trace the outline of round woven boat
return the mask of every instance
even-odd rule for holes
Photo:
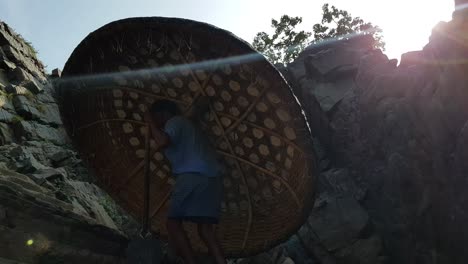
[[[148,130],[142,115],[151,103],[159,99],[166,99],[175,102],[185,114],[193,113],[194,103],[205,97],[209,104],[209,110],[197,122],[207,134],[223,160],[224,200],[222,204],[222,214],[217,233],[227,255],[240,257],[255,254],[268,249],[284,241],[302,225],[313,204],[314,177],[316,173],[310,130],[300,107],[290,88],[276,69],[246,43],[224,30],[202,23],[183,19],[151,17],[126,19],[110,23],[87,36],[74,51],[64,67],[62,78],[56,85],[63,120],[71,139],[97,178],[98,184],[105,190],[127,211],[138,219],[143,219],[144,209],[145,138]],[[152,230],[160,233],[163,238],[168,234],[165,225],[171,190],[174,183],[169,164],[152,139],[150,143],[150,222]],[[194,249],[202,252],[207,251],[198,236],[194,225],[189,223],[185,226]]]

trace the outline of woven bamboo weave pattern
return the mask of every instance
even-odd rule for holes
[[[250,255],[270,248],[287,239],[303,222],[313,204],[313,194],[315,167],[311,136],[300,106],[286,83],[277,70],[247,44],[225,31],[203,23],[173,18],[132,18],[111,23],[90,34],[74,51],[64,68],[62,80],[57,83],[57,91],[64,123],[74,143],[95,174],[100,185],[125,209],[139,220],[143,214],[145,136],[148,132],[143,117],[149,105],[159,99],[173,100],[189,116],[200,98],[207,98],[210,108],[198,122],[224,160],[224,195],[221,223],[216,231],[228,256]],[[157,150],[155,142],[151,140],[151,182],[150,213],[152,229],[166,235],[165,222],[173,181],[170,166],[163,154]],[[199,251],[207,251],[197,236],[195,226],[186,224],[193,247]]]

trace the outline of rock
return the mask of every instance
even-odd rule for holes
[[[32,173],[48,168],[39,162],[30,150],[25,147],[16,145],[9,151],[9,155],[13,160],[14,164],[11,166],[17,171],[23,173]]]
[[[42,124],[49,125],[56,128],[62,125],[62,122],[57,104],[53,103],[43,103],[36,100],[32,101],[30,100],[31,96],[15,96],[13,99],[13,104],[15,107],[17,113],[23,117],[28,120],[35,120]]]
[[[8,93],[15,95],[25,95],[29,94],[29,91],[25,87],[17,85],[9,84],[9,85],[5,87],[5,91]]]
[[[13,104],[16,110],[16,112],[26,119],[31,120],[31,119],[36,120],[38,120],[42,115],[35,106],[34,102],[32,102],[26,97],[21,95],[19,96],[15,96],[13,99]]]
[[[13,132],[8,125],[4,123],[0,123],[0,145],[2,145],[9,144],[13,142]]]
[[[8,79],[6,72],[4,70],[0,69],[0,90],[4,90],[4,87],[8,85],[11,82]]]
[[[67,150],[59,149],[58,151],[54,153],[49,157],[51,160],[53,165],[56,166],[62,166],[66,165],[63,163],[68,160],[72,157],[73,157],[73,153]],[[69,164],[67,165],[72,165],[70,164]]]
[[[10,123],[15,120],[16,116],[15,116],[8,111],[5,110],[0,108],[0,122],[3,122]]]
[[[295,264],[295,262],[290,258],[288,257],[284,259],[281,263],[282,264]]]
[[[302,84],[293,79],[291,81],[293,91],[301,103],[307,119],[311,127],[311,131],[313,136],[319,139],[326,153],[328,151],[331,143],[331,134],[329,121],[327,115],[321,107],[317,99],[313,94],[312,89],[315,82],[307,83]]]
[[[13,63],[5,59],[0,59],[0,68],[4,69],[7,72],[14,71],[16,69],[16,65]]]
[[[37,82],[37,81],[33,79],[33,80],[30,81],[25,84],[27,85],[25,85],[28,90],[34,94],[37,94],[43,91],[43,89],[42,85]]]
[[[354,198],[347,196],[343,197],[334,197],[329,199],[321,208],[317,208],[311,215],[308,221],[309,221],[310,227],[317,236],[319,240],[325,247],[328,251],[332,251],[349,246],[356,240],[359,238],[360,233],[369,223],[369,217],[367,213]]]
[[[365,197],[366,191],[362,189],[358,186],[350,175],[348,169],[338,168],[334,168],[327,171],[322,172],[322,176],[326,181],[327,187],[332,188],[334,193],[338,193],[341,195],[348,195],[352,197],[357,201],[361,201]]]
[[[72,205],[63,202],[52,197],[46,189],[40,187],[24,175],[0,169],[0,207],[8,212],[7,217],[10,228],[2,228],[0,239],[9,243],[0,243],[0,251],[4,258],[23,261],[27,263],[44,263],[39,258],[47,252],[49,260],[57,257],[60,261],[54,263],[97,263],[106,264],[123,263],[123,256],[128,242],[126,238],[114,230],[101,225],[92,219],[77,214],[72,211]],[[25,247],[24,242],[32,239],[33,243],[30,247]]]
[[[7,58],[6,55],[3,50],[1,46],[0,49],[0,59],[6,59]]]
[[[455,0],[455,6],[456,8],[454,12],[453,13],[453,19],[456,20],[462,20],[467,18],[468,16],[468,11],[466,10],[466,6],[468,3],[467,4],[466,0]]]
[[[354,64],[352,65],[342,65],[338,66],[323,76],[324,80],[328,82],[338,81],[344,79],[353,78],[356,74],[358,70],[358,65]]]
[[[36,104],[39,111],[41,113],[39,121],[44,124],[50,125],[51,126],[57,128],[63,125],[60,114],[59,109],[57,104],[51,103],[43,103],[37,102]]]
[[[19,38],[6,24],[2,23],[0,25],[0,45],[11,47],[13,49],[19,54],[26,58],[27,57],[33,57],[34,55],[30,48],[29,49],[29,45]]]
[[[408,67],[414,65],[427,63],[429,62],[424,61],[423,51],[413,51],[411,52],[409,52],[402,54],[401,58],[400,67]]]
[[[355,88],[354,78],[361,63],[361,58],[366,54],[372,51],[374,42],[373,38],[369,36],[363,35],[351,39],[333,42],[318,43],[314,43],[301,52],[296,60],[287,67],[284,71],[295,94],[299,99],[304,109],[307,118],[311,127],[312,134],[319,139],[327,153],[331,150],[331,132],[330,123],[327,115],[333,114],[331,112],[347,93]]]
[[[5,45],[1,46],[3,52],[10,61],[17,61],[21,60],[21,56],[20,55],[14,48],[7,44]]]
[[[67,181],[66,183],[65,192],[74,205],[75,206],[74,210],[78,213],[88,215],[94,219],[99,223],[113,229],[118,230],[118,228],[101,203],[103,198],[102,195],[102,191],[96,186],[92,184],[83,182],[75,181]]]
[[[466,189],[468,188],[465,146],[468,114],[467,66],[462,63],[450,63],[468,58],[468,48],[464,45],[468,28],[461,20],[438,24],[429,42],[422,51],[411,52],[403,55],[401,63],[398,67],[379,51],[369,52],[361,58],[356,79],[356,88],[344,97],[329,116],[333,130],[332,143],[334,156],[332,162],[348,169],[350,177],[360,186],[365,186],[366,194],[361,201],[382,241],[388,263],[465,263],[468,255],[464,249],[468,244],[468,230],[465,226],[468,211]],[[353,255],[376,255],[366,253],[378,251],[373,240],[373,235],[358,238],[353,246],[342,247],[334,256],[342,254],[349,256],[345,263],[362,263],[353,260]]]
[[[284,245],[286,249],[288,257],[292,260],[297,264],[312,264],[316,263],[316,262],[311,255],[308,255],[306,250],[301,243],[298,238],[297,235],[293,235]]]
[[[358,50],[342,48],[336,49],[330,49],[321,51],[315,54],[309,56],[305,62],[305,66],[306,68],[312,76],[323,76],[330,73],[330,72],[339,68],[345,66],[357,69],[358,64],[362,53]]]
[[[57,68],[53,70],[52,71],[51,77],[56,78],[60,78],[62,73],[60,69]]]
[[[52,95],[52,91],[49,90],[53,88],[50,87],[50,84],[44,86],[44,92],[42,92],[38,94],[36,94],[36,97],[38,101],[44,104],[48,104],[51,103],[56,104],[56,102]]]
[[[34,79],[34,77],[29,73],[25,70],[19,67],[16,67],[9,75],[10,79],[11,79],[18,82],[19,83],[26,83]]]
[[[322,109],[326,112],[330,111],[338,102],[342,100],[347,92],[352,89],[356,89],[354,83],[352,79],[346,79],[331,83],[316,83],[312,91],[315,96],[319,102]]]
[[[0,105],[1,109],[11,112],[14,112],[14,107],[12,103],[11,104],[10,96],[8,95],[0,95]]]
[[[28,122],[24,121],[21,121],[14,124],[13,126],[15,133],[16,138],[21,139],[23,138],[27,140],[41,140],[51,142],[58,145],[64,145],[70,142],[69,141],[63,128],[55,128],[32,121]]]
[[[47,81],[42,65],[37,59],[33,49],[4,23],[0,21],[0,90],[5,92],[0,94],[0,124],[0,255],[7,259],[20,260],[26,263],[123,263],[123,256],[127,241],[118,229],[124,230],[134,236],[138,231],[139,226],[119,208],[115,204],[104,192],[91,183],[93,178],[71,147],[62,125],[58,107],[53,96],[54,91],[51,83]],[[34,238],[34,245],[25,248],[24,242]],[[28,174],[28,176],[4,170],[9,169]]]
[[[65,177],[63,173],[63,171],[60,171],[56,169],[50,168],[44,168],[39,170],[38,170],[33,173],[30,175],[33,180],[38,184],[41,185],[46,181],[63,181]]]
[[[19,67],[18,67],[9,74],[10,78],[17,82],[17,83],[25,86],[28,90],[34,94],[40,93],[43,89],[43,88],[39,81],[37,81],[35,77],[30,74],[26,71]]]
[[[5,264],[27,264],[23,262],[19,262],[14,260],[2,258],[0,256],[0,263]]]
[[[339,262],[349,264],[384,264],[384,259],[380,257],[382,250],[382,242],[380,238],[375,236],[367,239],[361,239],[352,244],[350,247],[343,249],[336,253],[337,258]]]
[[[0,26],[0,44],[6,56],[9,60],[17,65],[21,66],[29,72],[40,79],[41,81],[45,81],[44,67],[36,58],[34,49],[27,43],[21,38],[16,35],[7,25],[3,23]]]
[[[306,221],[306,224],[301,227],[297,234],[298,239],[306,251],[308,256],[313,256],[313,258],[317,263],[330,264],[337,264],[336,259],[332,255],[332,253],[327,250],[324,246],[318,239],[311,229],[310,225]]]

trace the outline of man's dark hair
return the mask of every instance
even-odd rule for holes
[[[169,100],[159,100],[155,102],[150,106],[150,113],[154,114],[158,113],[167,112],[173,115],[178,115],[180,114],[180,110],[177,105],[177,104]]]

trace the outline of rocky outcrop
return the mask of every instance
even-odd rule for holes
[[[404,54],[399,66],[395,60],[389,60],[381,51],[371,49],[365,37],[309,48],[293,63],[284,70],[305,110],[311,123],[326,124],[315,127],[315,135],[327,149],[322,158],[322,170],[316,207],[309,220],[298,234],[307,253],[321,263],[466,263],[468,255],[464,249],[468,244],[468,230],[465,226],[468,216],[466,175],[468,171],[466,167],[468,126],[468,86],[467,67],[468,51],[467,26],[466,1],[457,1],[459,8],[454,14],[454,20],[448,23],[439,23],[434,29],[429,43],[423,50]]]
[[[390,60],[379,50],[372,50],[367,36],[307,48],[292,64],[282,70],[304,108],[314,134],[326,151],[318,151],[322,172],[320,176],[316,206],[308,221],[289,242],[281,246],[283,259],[288,256],[296,263],[332,263],[466,263],[468,256],[464,249],[468,244],[468,229],[464,227],[467,220],[466,190],[468,129],[468,80],[466,76],[468,53],[467,1],[456,1],[457,9],[450,23],[441,23],[435,27],[429,43],[423,50],[403,54],[400,64],[395,60]],[[279,249],[275,249],[266,255],[275,256]],[[299,241],[294,248],[289,246],[293,241]],[[294,253],[298,251],[302,253],[301,258]],[[278,263],[267,259],[266,263]]]
[[[58,259],[53,263],[117,263],[122,260],[127,241],[124,231],[133,226],[133,220],[126,216],[104,192],[93,184],[94,180],[72,147],[63,127],[51,84],[50,77],[46,75],[42,65],[36,58],[34,48],[25,41],[4,23],[0,22],[0,197],[0,257],[28,263],[50,263],[41,261]],[[24,243],[30,239],[38,242],[29,247]],[[61,74],[56,71],[56,78]]]
[[[3,258],[12,259],[26,263],[123,263],[123,254],[126,244],[126,239],[116,230],[100,225],[98,221],[87,217],[82,212],[74,213],[74,205],[55,198],[52,191],[38,185],[27,176],[0,168],[0,242],[0,251]]]
[[[359,66],[360,58],[373,49],[374,39],[370,36],[365,35],[346,40],[334,41],[325,41],[321,43],[315,43],[305,49],[294,62],[290,64],[282,72],[292,87],[296,95],[303,106],[310,125],[313,135],[319,139],[326,152],[330,151],[331,143],[331,137],[332,131],[330,125],[329,115],[332,114],[336,106],[354,86],[354,78]]]
[[[464,203],[467,171],[458,161],[465,156],[467,150],[460,147],[466,139],[464,128],[468,121],[468,109],[466,103],[468,96],[468,84],[466,60],[468,56],[466,33],[468,29],[465,23],[454,22],[442,23],[435,28],[430,42],[422,51],[404,55],[398,68],[379,52],[373,52],[362,58],[356,81],[356,89],[342,102],[331,120],[334,131],[334,148],[337,152],[337,160],[340,165],[355,169],[354,177],[368,187],[369,195],[366,200],[366,208],[370,212],[379,231],[385,237],[388,251],[397,263],[427,263],[434,260],[438,263],[465,263],[468,256],[462,248],[467,246],[468,229],[463,227],[468,209]]]

